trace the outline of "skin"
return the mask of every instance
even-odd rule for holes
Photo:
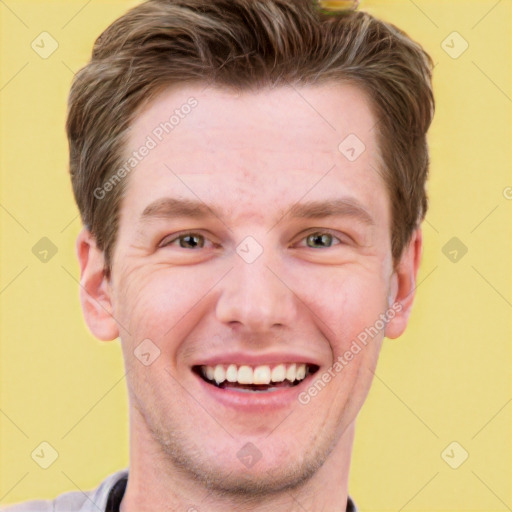
[[[146,107],[133,122],[126,154],[140,147],[155,127],[193,96],[199,103],[131,172],[122,204],[119,229],[110,278],[104,277],[104,256],[86,228],[78,236],[77,248],[81,269],[81,297],[85,319],[93,334],[104,341],[121,337],[130,403],[130,474],[121,512],[159,510],[246,511],[344,510],[355,419],[368,393],[384,336],[395,339],[405,330],[412,305],[422,243],[419,227],[395,266],[391,254],[391,220],[389,200],[379,169],[379,150],[373,129],[376,121],[365,94],[353,85],[337,83],[295,89],[286,87],[243,93],[196,85],[166,90]],[[290,350],[319,362],[321,376],[350,346],[357,335],[373,324],[393,303],[402,309],[306,406],[297,401],[275,410],[243,411],[213,401],[190,368],[204,356],[234,350],[263,355]],[[341,199],[356,201],[370,215],[371,224],[349,214],[318,218],[296,218],[286,214],[295,203]],[[200,201],[219,212],[202,219],[176,216],[139,220],[147,205],[162,197]],[[365,144],[366,150],[352,163],[337,148],[348,134],[355,134]],[[143,339],[149,339],[160,349],[160,357],[146,367],[133,354]],[[253,263],[246,263],[235,250],[247,236],[253,237],[264,251]],[[251,469],[242,465],[236,453],[248,442],[253,443],[263,456]],[[197,246],[191,247],[175,236],[191,230],[205,237],[193,238]],[[319,240],[307,235],[327,230],[334,236]]]

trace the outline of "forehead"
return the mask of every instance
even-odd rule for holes
[[[126,150],[127,159],[135,152],[144,154],[130,173],[124,204],[130,204],[129,214],[140,214],[150,202],[163,196],[197,199],[223,205],[229,213],[262,218],[261,203],[282,210],[304,197],[308,199],[326,198],[331,199],[348,194],[369,204],[376,193],[386,194],[379,173],[379,152],[374,129],[376,121],[366,95],[354,85],[337,83],[302,87],[283,87],[242,92],[199,85],[177,87],[164,91],[137,116],[131,127]]]

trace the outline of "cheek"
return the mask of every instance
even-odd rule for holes
[[[307,303],[311,305],[312,314],[323,321],[316,323],[331,344],[332,351],[335,358],[347,351],[354,340],[368,329],[374,325],[386,308],[387,286],[385,280],[375,271],[345,268],[336,270],[330,269],[327,276],[316,275],[316,279],[308,280],[303,289],[309,298]],[[380,333],[373,338],[380,338]]]
[[[201,304],[209,290],[218,278],[217,274],[213,272],[199,273],[193,266],[176,268],[172,268],[167,265],[152,266],[150,271],[146,268],[142,267],[130,269],[120,280],[116,295],[116,304],[115,313],[116,317],[129,331],[127,338],[132,344],[148,338],[154,341],[164,352],[168,339],[186,335],[192,324],[197,321],[197,315],[201,308]]]

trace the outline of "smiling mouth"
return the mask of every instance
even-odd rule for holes
[[[319,367],[313,364],[305,363],[283,363],[275,365],[260,365],[256,366],[248,365],[220,364],[213,366],[200,365],[192,367],[193,371],[203,380],[209,384],[218,388],[242,392],[270,392],[297,386],[309,376],[315,373]]]

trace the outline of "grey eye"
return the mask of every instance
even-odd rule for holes
[[[332,246],[333,238],[332,234],[324,233],[315,233],[307,236],[307,243],[308,247],[317,248],[323,248]]]

